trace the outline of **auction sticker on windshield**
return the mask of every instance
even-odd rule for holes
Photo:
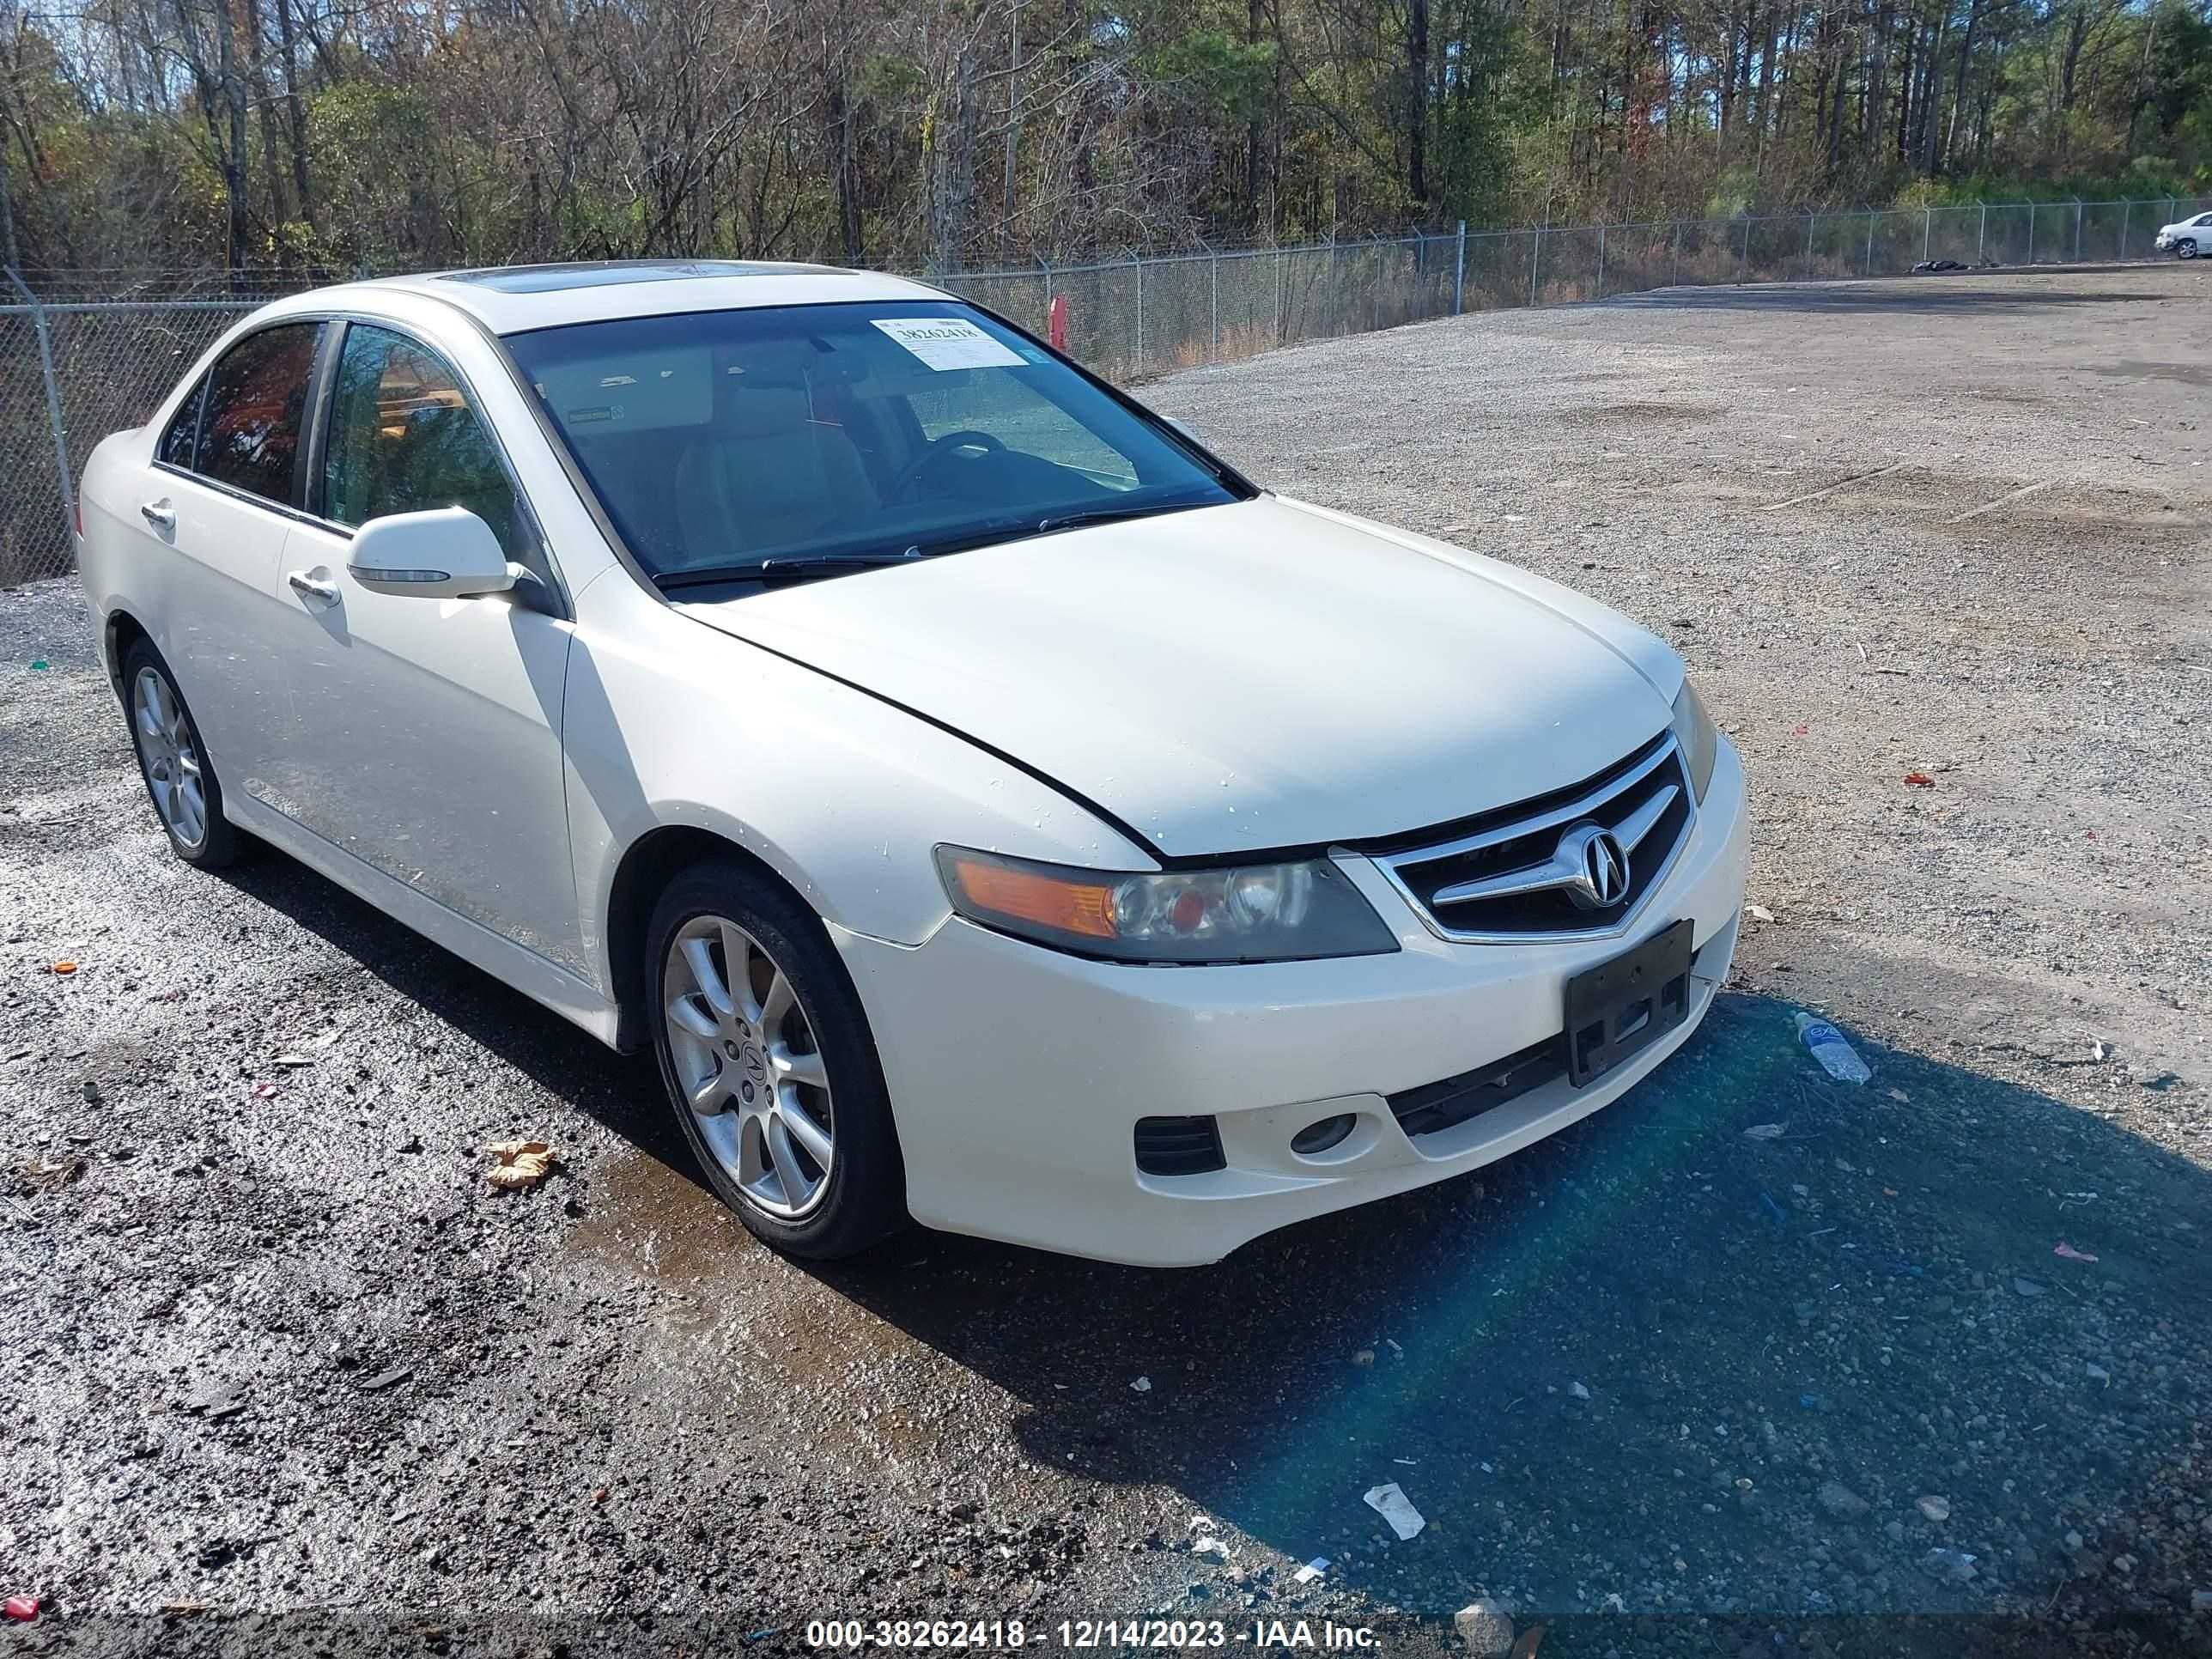
[[[957,318],[875,319],[872,325],[933,369],[941,371],[994,367],[1022,367],[1025,360],[971,323]]]

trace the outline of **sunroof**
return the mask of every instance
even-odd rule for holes
[[[471,283],[506,293],[527,294],[641,283],[794,273],[836,274],[833,267],[724,260],[592,262],[484,268],[442,274],[442,279]]]

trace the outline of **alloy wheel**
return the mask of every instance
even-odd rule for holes
[[[797,1220],[817,1207],[827,1191],[835,1157],[835,1128],[830,1076],[810,1018],[785,969],[750,933],[724,917],[702,915],[684,924],[672,941],[663,976],[666,1030],[676,1078],[703,1144],[752,1205],[780,1220]]]
[[[131,704],[143,765],[156,809],[168,831],[186,852],[197,851],[207,840],[208,817],[201,762],[194,734],[174,692],[161,674],[151,667],[141,667],[134,681]]]

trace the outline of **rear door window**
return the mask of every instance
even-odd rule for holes
[[[201,408],[206,383],[204,379],[196,384],[183,401],[162,437],[155,456],[159,461],[189,471],[193,464]]]
[[[283,325],[259,331],[238,343],[217,362],[210,376],[199,429],[193,470],[215,481],[281,504],[292,501],[295,463],[301,447],[309,385],[321,324]]]

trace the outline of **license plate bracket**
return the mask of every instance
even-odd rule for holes
[[[1685,918],[1630,951],[1567,979],[1565,989],[1565,1019],[1570,1084],[1577,1089],[1590,1084],[1683,1022],[1688,1012],[1693,923]]]

